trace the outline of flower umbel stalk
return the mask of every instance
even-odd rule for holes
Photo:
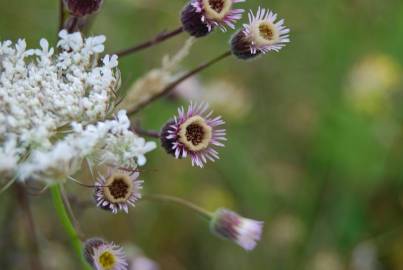
[[[207,220],[211,220],[214,214],[210,212],[188,201],[184,199],[173,196],[157,194],[152,194],[154,195],[143,195],[143,199],[150,200],[175,203],[182,206],[187,208],[197,213],[203,217],[209,219]]]
[[[83,250],[82,242],[76,229],[71,221],[67,212],[64,204],[60,185],[55,185],[50,188],[52,196],[52,200],[56,211],[61,223],[62,223],[63,227],[69,238],[72,246],[76,254],[79,258],[82,264],[84,270],[91,270],[90,266],[87,264],[82,256],[82,248]]]
[[[211,60],[207,62],[202,64],[196,68],[192,70],[180,77],[176,80],[167,86],[158,94],[154,96],[145,102],[134,107],[128,110],[127,113],[130,116],[138,112],[156,100],[166,95],[176,88],[175,87],[187,79],[200,72],[211,66],[216,63],[232,55],[231,51],[226,51],[226,52]]]
[[[180,27],[174,30],[168,32],[164,32],[160,33],[156,36],[150,40],[134,46],[127,49],[124,49],[115,53],[119,58],[142,50],[148,48],[152,47],[166,40],[178,35],[184,31],[182,26],[180,26]]]

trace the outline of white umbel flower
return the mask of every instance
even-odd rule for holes
[[[105,36],[83,38],[80,33],[69,34],[64,30],[59,33],[58,54],[54,48],[50,48],[47,39],[40,40],[40,49],[27,49],[25,41],[20,39],[15,45],[10,41],[0,42],[0,175],[21,180],[36,179],[50,182],[62,180],[79,170],[83,159],[88,159],[94,162],[122,163],[126,166],[133,167],[145,163],[145,154],[155,148],[157,144],[147,142],[129,130],[130,123],[125,111],[119,112],[114,120],[106,120],[111,114],[115,99],[115,92],[120,84],[117,56],[105,56],[100,62],[98,55],[104,51]]]

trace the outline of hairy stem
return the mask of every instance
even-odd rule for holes
[[[192,70],[180,77],[178,79],[171,83],[167,86],[159,93],[143,103],[140,104],[135,107],[129,109],[128,111],[128,115],[130,116],[138,112],[156,100],[168,94],[174,89],[181,83],[187,79],[200,72],[211,66],[216,63],[228,57],[232,54],[231,51],[228,51],[211,60],[207,62],[202,64],[196,68]]]
[[[142,50],[148,48],[152,47],[183,32],[183,28],[182,26],[174,30],[167,32],[163,32],[159,34],[150,40],[147,41],[126,49],[124,49],[112,54],[115,54],[120,58],[128,55]]]
[[[78,233],[76,229],[71,221],[67,212],[64,204],[60,185],[55,185],[50,188],[52,196],[53,203],[58,216],[63,226],[66,233],[70,240],[72,246],[77,256],[80,260],[84,270],[91,270],[91,268],[85,261],[82,255],[82,242]]]
[[[187,208],[193,211],[194,211],[203,217],[208,219],[209,220],[211,219],[213,214],[210,212],[188,201],[184,199],[172,196],[166,195],[155,194],[151,195],[143,195],[143,199],[150,200],[165,202],[169,202],[177,204]]]

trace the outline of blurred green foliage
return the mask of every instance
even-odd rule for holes
[[[128,214],[111,215],[94,208],[76,209],[84,231],[93,236],[101,236],[119,243],[132,242],[141,247],[148,256],[158,261],[162,269],[210,269],[322,269],[403,269],[403,84],[401,79],[403,62],[403,2],[399,0],[333,0],[321,1],[311,0],[265,1],[248,0],[245,5],[254,9],[259,5],[273,9],[286,19],[286,24],[291,30],[292,43],[279,53],[271,53],[250,63],[229,58],[199,75],[202,83],[222,79],[246,89],[251,107],[244,117],[226,116],[229,141],[219,161],[201,170],[190,166],[189,161],[176,161],[159,149],[150,154],[142,176],[145,181],[145,192],[155,192],[181,196],[212,209],[223,206],[231,208],[248,217],[264,220],[266,224],[263,238],[255,251],[248,253],[234,245],[211,236],[205,223],[193,214],[175,206],[142,202]],[[175,29],[179,24],[178,15],[184,1],[173,0],[106,0],[103,9],[94,19],[90,34],[106,34],[108,52],[113,51],[144,40],[163,30]],[[24,37],[32,48],[43,37],[56,41],[58,1],[54,0],[0,0],[0,40]],[[11,190],[0,197],[0,269],[27,269],[27,233],[23,216]],[[49,193],[31,199],[35,220],[39,232],[42,258],[45,263],[57,260],[56,269],[78,269],[75,259],[49,200]],[[156,47],[120,60],[120,66],[123,76],[123,90],[151,68],[159,66],[162,56],[176,51],[187,38],[183,35]],[[215,32],[208,37],[198,40],[182,68],[189,69],[227,49],[230,33]],[[161,100],[141,113],[144,125],[157,130],[185,101]],[[67,190],[81,201],[91,198],[90,190],[69,183]],[[385,56],[389,61],[365,61]],[[376,103],[376,110],[369,109],[366,102]]]

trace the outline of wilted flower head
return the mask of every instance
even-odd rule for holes
[[[214,148],[214,146],[218,146],[223,147],[224,145],[221,141],[226,141],[226,133],[225,129],[218,129],[217,127],[225,123],[220,116],[211,119],[212,111],[207,113],[208,107],[208,103],[191,104],[188,106],[188,110],[186,113],[183,107],[178,109],[178,116],[176,116],[164,126],[161,132],[161,139],[162,145],[168,153],[173,155],[177,158],[185,158],[190,155],[193,166],[203,167],[204,163],[206,163],[208,159],[212,161],[219,158],[218,153]]]
[[[91,14],[99,10],[103,2],[103,0],[64,0],[64,2],[70,13],[75,16],[80,17],[78,16],[83,16]]]
[[[97,238],[93,238],[86,241],[84,245],[84,249],[83,253],[84,257],[89,264],[96,270],[127,270],[127,264],[126,257],[122,248],[114,243],[106,243],[103,239]]]
[[[244,59],[252,58],[262,53],[266,53],[270,51],[278,51],[282,48],[290,41],[289,36],[290,30],[283,25],[284,19],[275,22],[277,18],[277,14],[271,11],[259,7],[255,16],[251,10],[248,15],[249,19],[249,24],[244,24],[243,29],[239,31],[232,37],[231,44],[232,53],[239,58]]]
[[[216,211],[213,218],[210,223],[210,227],[213,233],[219,236],[233,241],[239,245],[246,250],[250,250],[254,249],[258,241],[261,237],[263,226],[263,222],[245,218],[242,217],[236,213],[227,209],[221,208]]]
[[[97,203],[97,206],[105,210],[108,210],[116,213],[121,210],[125,211],[127,214],[129,206],[134,206],[135,202],[141,198],[141,194],[140,191],[142,188],[143,181],[137,179],[139,175],[139,172],[123,169],[109,169],[108,175],[106,177],[100,176],[96,184],[95,192],[94,196]]]
[[[226,31],[227,26],[233,29],[235,28],[235,22],[241,18],[244,11],[243,9],[233,9],[233,3],[244,2],[246,0],[191,0],[183,9],[181,18],[184,29],[186,31],[191,35],[197,37],[206,36],[215,26],[220,27],[221,31]]]

